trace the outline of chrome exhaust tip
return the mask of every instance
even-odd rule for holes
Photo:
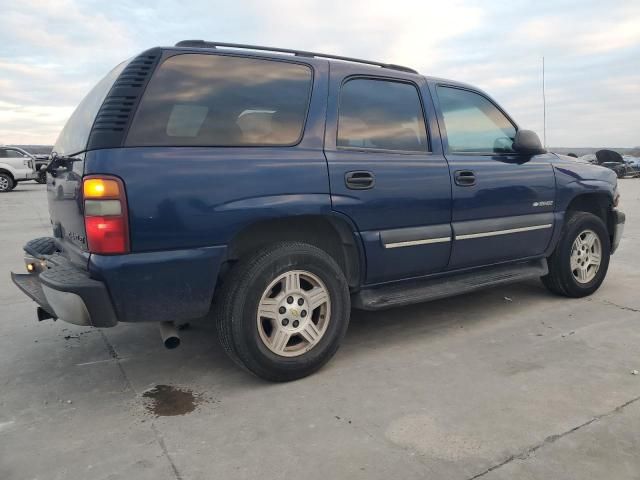
[[[176,328],[172,321],[164,321],[159,324],[160,333],[164,346],[168,349],[174,349],[179,346],[181,341]]]

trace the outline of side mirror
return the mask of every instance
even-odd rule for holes
[[[522,130],[518,130],[513,144],[513,148],[516,152],[529,155],[534,155],[546,153],[546,150],[544,149],[538,136],[534,131],[521,129]]]

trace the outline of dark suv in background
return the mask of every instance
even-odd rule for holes
[[[605,279],[610,255],[618,246],[625,218],[618,208],[617,178],[612,171],[545,152],[534,132],[522,130],[489,95],[470,85],[422,75],[406,67],[300,51],[185,40],[174,47],[153,48],[115,67],[84,99],[63,130],[55,146],[47,180],[53,237],[32,240],[25,247],[28,274],[13,274],[14,282],[39,304],[38,318],[59,318],[76,324],[110,328],[120,322],[158,321],[167,347],[179,344],[174,324],[212,314],[225,350],[236,362],[262,378],[278,381],[300,378],[317,370],[334,354],[346,332],[351,308],[380,309],[449,296],[499,284],[539,277],[552,292],[573,298],[592,294]]]

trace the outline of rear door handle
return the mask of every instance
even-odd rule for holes
[[[375,183],[375,178],[372,172],[366,171],[350,171],[345,174],[345,183],[348,189],[353,189],[357,190],[366,189],[372,189]]]
[[[454,172],[454,180],[457,186],[471,186],[475,185],[476,181],[475,175],[473,171],[465,170],[459,170]]]

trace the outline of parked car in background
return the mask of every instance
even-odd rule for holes
[[[48,169],[47,190],[53,236],[31,240],[24,246],[27,274],[12,274],[13,282],[38,304],[38,319],[57,318],[80,325],[109,328],[121,322],[157,322],[166,347],[179,344],[176,324],[205,316],[216,323],[223,348],[233,360],[252,373],[269,380],[286,381],[314,373],[335,354],[347,330],[351,308],[376,310],[441,298],[516,281],[540,277],[550,292],[567,297],[584,297],[596,291],[605,279],[610,257],[620,242],[626,216],[620,210],[616,175],[609,170],[545,151],[536,133],[521,128],[489,95],[472,85],[422,75],[407,67],[309,52],[187,40],[174,46],[150,49],[114,68],[82,101],[60,134]]]
[[[49,155],[43,154],[34,154],[33,156],[35,159],[35,168],[37,175],[35,181],[42,184],[46,183],[46,168],[49,163]]]
[[[24,150],[14,147],[0,146],[0,192],[7,192],[13,190],[19,182],[37,179],[37,173],[35,169],[36,160],[33,156]]]
[[[595,155],[597,164],[609,169],[615,172],[618,178],[624,178],[630,176],[637,177],[638,172],[632,167],[625,162],[621,154],[615,151],[606,149],[603,149],[596,152]]]
[[[640,174],[640,158],[638,157],[634,157],[625,155],[623,158],[624,162],[638,174]]]
[[[578,156],[578,160],[585,162],[586,162],[597,165],[598,163],[595,154],[591,153],[592,154],[586,154],[579,157]]]

